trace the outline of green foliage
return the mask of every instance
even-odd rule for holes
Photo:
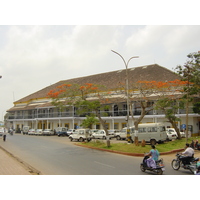
[[[155,109],[159,110],[159,109],[163,110],[167,119],[169,119],[169,121],[175,121],[173,122],[180,121],[180,119],[174,115],[178,114],[177,113],[179,108],[183,108],[184,106],[184,102],[181,100],[176,100],[165,97],[164,97],[160,99],[156,102],[155,107]]]
[[[199,52],[195,52],[187,55],[188,60],[186,62],[183,66],[177,66],[175,70],[177,74],[179,74],[180,75],[182,80],[185,81],[189,81],[187,86],[184,88],[185,92],[188,92],[189,96],[200,93],[200,86],[199,88],[200,82],[200,54]],[[191,98],[190,100],[192,100]]]
[[[87,128],[91,128],[92,126],[93,125],[99,122],[99,120],[93,115],[89,116],[86,116],[86,119],[84,119],[81,125],[82,127]]]
[[[194,105],[193,109],[194,113],[196,113],[200,114],[200,102],[196,102],[198,103],[194,103]]]

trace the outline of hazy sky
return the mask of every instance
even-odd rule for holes
[[[59,81],[73,78],[122,69],[126,69],[121,57],[110,51],[113,50],[117,51],[127,60],[133,56],[139,56],[139,58],[131,60],[128,67],[136,67],[156,63],[171,70],[177,66],[185,63],[187,54],[193,52],[200,50],[200,26],[175,26],[165,25],[145,26],[131,25],[125,26],[97,25],[67,26],[69,25],[27,26],[10,26],[0,25],[0,75],[2,75],[0,91],[0,112],[3,115],[6,110],[13,106],[13,102],[43,88]]]
[[[153,1],[143,0],[139,1],[131,0],[118,1],[110,0],[104,0],[100,1],[88,0],[83,1],[79,0],[70,1],[66,0],[49,1],[37,0],[20,0],[16,1],[12,0],[1,2],[0,13],[0,75],[2,75],[2,79],[0,79],[0,121],[7,110],[12,107],[14,102],[49,85],[59,81],[73,78],[122,69],[125,69],[122,59],[110,50],[114,50],[118,52],[127,60],[133,56],[139,56],[139,58],[131,60],[128,67],[134,67],[156,63],[171,70],[178,65],[184,65],[188,53],[195,52],[200,50],[200,42],[199,37],[200,33],[199,18],[199,9],[197,5],[198,0],[191,0],[190,3],[177,0],[170,1],[151,0]],[[138,25],[140,24],[152,24],[150,25]],[[181,24],[179,25],[171,25],[169,24]],[[195,24],[193,25],[185,25],[183,24]]]

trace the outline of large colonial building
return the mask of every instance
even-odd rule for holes
[[[76,111],[76,107],[70,106],[67,107],[61,112],[55,107],[51,104],[51,100],[47,97],[47,93],[51,90],[64,83],[79,84],[91,83],[105,86],[111,90],[116,88],[116,85],[121,82],[125,82],[126,69],[99,74],[84,77],[76,78],[68,80],[60,81],[52,85],[42,89],[19,100],[14,102],[14,106],[8,110],[8,122],[9,126],[19,130],[23,128],[23,126],[29,126],[36,129],[39,128],[43,129],[47,128],[54,129],[57,127],[68,127],[69,129],[73,129],[79,127],[85,117],[78,115]],[[169,70],[156,64],[151,65],[143,66],[128,69],[128,78],[130,83],[132,83],[143,80],[148,81],[172,81],[179,78],[176,74]],[[126,100],[123,102],[117,103],[113,103],[110,106],[110,110],[106,111],[108,115],[104,118],[106,121],[108,129],[119,129],[123,128],[126,124],[126,117],[127,113],[126,110],[127,106],[126,104]],[[153,110],[147,114],[142,121],[142,123],[164,122],[166,126],[172,126],[167,121],[164,114],[160,111],[155,111]],[[192,107],[190,107],[189,112],[189,129],[193,133],[198,133],[200,129],[200,115],[193,112]],[[185,124],[186,118],[185,110],[181,110],[176,114],[182,119],[179,123],[179,128],[183,124]],[[140,111],[141,111],[136,102],[130,102],[133,104],[134,114],[136,117],[140,115]],[[93,128],[102,128],[100,124],[96,124]]]

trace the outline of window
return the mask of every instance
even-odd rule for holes
[[[148,127],[147,131],[150,132],[157,132],[157,127]]]
[[[161,126],[160,129],[161,132],[166,131],[165,128],[165,126]]]
[[[117,123],[114,124],[114,129],[119,129],[119,124]]]
[[[124,128],[128,125],[126,123],[122,123],[122,128]]]
[[[142,133],[146,132],[146,128],[138,128],[138,132],[141,133]]]

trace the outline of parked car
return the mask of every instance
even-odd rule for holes
[[[59,128],[55,128],[57,129],[55,130],[57,135],[59,136],[57,137],[64,136],[68,136],[67,129],[66,127],[57,127]]]
[[[127,138],[127,128],[124,128],[120,131],[115,133],[115,136],[117,140],[126,140]]]
[[[82,142],[86,140],[89,141],[93,138],[92,137],[90,129],[78,129],[70,135],[69,134],[69,138],[71,141],[76,140]]]
[[[170,134],[175,134],[177,139],[178,137],[178,135],[174,128],[166,128],[166,131],[169,131]]]
[[[183,138],[187,137],[186,136],[185,132],[180,132],[181,137]]]
[[[106,139],[106,134],[105,130],[99,130],[96,132],[92,133],[92,138],[95,139]],[[110,134],[109,137],[110,139],[114,137],[114,135]]]
[[[116,134],[120,131],[118,130],[112,129],[114,130],[108,130],[108,134],[114,136],[112,137],[116,137]]]
[[[43,135],[43,129],[36,129],[35,134],[38,135]]]
[[[43,131],[43,135],[54,135],[54,131],[50,129],[46,129]]]
[[[76,131],[76,129],[69,129],[68,131],[67,129],[67,134],[70,135]]]
[[[166,129],[167,136],[167,140],[171,140],[170,141],[177,138],[177,136],[174,132],[167,130]]]
[[[35,129],[31,129],[28,131],[28,135],[35,135],[36,131]]]
[[[4,128],[0,128],[0,136],[3,136],[4,132]]]

